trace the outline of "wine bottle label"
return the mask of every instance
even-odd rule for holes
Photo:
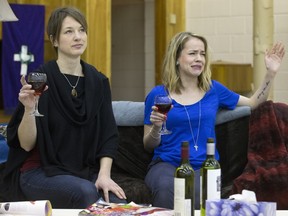
[[[221,197],[221,169],[210,169],[212,170],[207,170],[207,199],[220,199]]]
[[[191,200],[189,199],[185,199],[185,179],[183,178],[174,178],[174,215],[177,216],[191,216]]]

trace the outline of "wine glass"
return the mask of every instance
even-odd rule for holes
[[[39,113],[38,108],[38,104],[40,95],[41,95],[44,90],[46,86],[47,77],[45,73],[33,72],[32,72],[28,74],[27,80],[28,84],[32,85],[32,89],[35,90],[34,97],[35,95],[35,110],[30,114],[34,116],[40,116],[38,117],[44,116],[43,114]]]
[[[155,98],[154,103],[156,107],[157,107],[159,112],[165,115],[168,113],[172,105],[172,100],[170,96],[168,95],[156,95]],[[166,119],[163,123],[162,128],[159,133],[162,135],[169,134],[173,133],[167,129],[166,126]]]

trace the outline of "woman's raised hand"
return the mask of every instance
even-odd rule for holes
[[[266,50],[265,55],[265,63],[267,71],[272,73],[273,76],[275,76],[280,67],[282,60],[285,54],[285,48],[283,43],[279,42],[273,45],[273,46],[270,50]]]
[[[20,81],[22,85],[22,88],[21,88],[19,93],[18,96],[19,101],[25,106],[25,109],[34,110],[35,104],[35,99],[34,92],[35,92],[32,88],[32,86],[26,82],[25,75],[22,75]],[[47,84],[44,90],[45,92],[48,88],[48,87]]]

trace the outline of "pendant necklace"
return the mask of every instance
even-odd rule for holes
[[[189,120],[190,131],[193,139],[194,145],[195,150],[198,151],[198,140],[200,131],[201,117],[201,101],[199,101],[199,114],[198,129],[196,140],[195,142],[194,134],[192,128],[190,117],[190,116],[185,105],[183,105],[186,113],[187,114],[188,122]]]
[[[76,98],[78,95],[78,93],[76,89],[77,86],[80,78],[80,77],[79,75],[76,83],[74,86],[70,83],[70,81],[69,80],[64,73],[62,73],[63,75],[66,79],[72,89],[71,91],[71,95]]]

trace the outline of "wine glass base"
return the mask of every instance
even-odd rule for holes
[[[41,117],[45,116],[43,114],[35,112],[34,112],[30,114],[32,116]]]
[[[158,133],[161,135],[167,135],[172,133],[172,131],[166,130],[162,130]]]

